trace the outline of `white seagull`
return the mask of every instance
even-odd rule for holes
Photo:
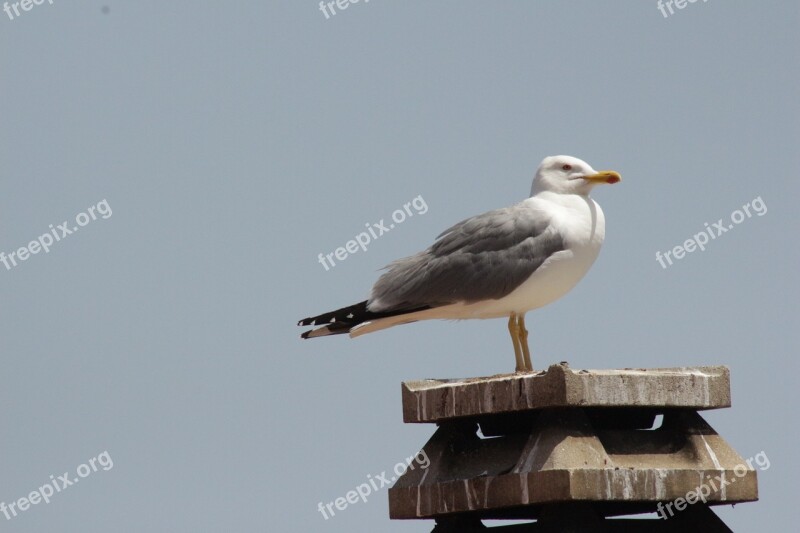
[[[368,299],[354,305],[298,321],[300,326],[323,326],[301,334],[303,339],[347,333],[354,337],[402,324],[429,319],[481,319],[509,317],[508,327],[513,343],[517,372],[533,371],[524,320],[525,312],[542,307],[560,298],[576,285],[587,272],[597,257],[605,236],[605,221],[602,209],[589,195],[595,185],[618,183],[622,177],[615,171],[596,171],[586,162],[571,156],[549,156],[542,161],[534,177],[530,197],[513,206],[487,212],[457,223],[438,236],[434,244],[424,251],[391,263],[375,284]]]

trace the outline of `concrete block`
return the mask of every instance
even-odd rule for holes
[[[506,374],[488,377],[461,379],[431,379],[402,383],[403,419],[409,423],[439,422],[452,419],[528,411],[557,407],[594,407],[681,408],[699,410],[723,408],[731,405],[729,369],[723,366],[711,366],[655,369],[589,370],[573,370],[564,363],[550,366],[546,371],[526,374]]]
[[[757,500],[757,473],[693,410],[672,410],[665,413],[663,425],[657,429],[617,429],[603,424],[603,418],[594,418],[591,408],[551,408],[514,415],[519,424],[507,426],[512,432],[491,438],[482,438],[477,433],[479,424],[472,420],[450,421],[439,427],[424,449],[431,461],[429,468],[407,471],[389,491],[391,518],[432,518],[466,513],[477,518],[538,518],[541,511],[554,505],[573,502],[591,502],[607,516],[655,511],[659,502],[671,502],[699,491],[704,493],[697,505],[727,504]]]

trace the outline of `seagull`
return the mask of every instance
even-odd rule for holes
[[[597,184],[615,184],[622,179],[616,171],[596,171],[586,162],[572,156],[550,156],[543,159],[534,176],[530,197],[513,206],[494,210],[463,220],[441,233],[430,247],[420,253],[391,262],[372,288],[368,299],[359,303],[298,321],[298,326],[322,326],[302,333],[303,339],[348,333],[351,338],[402,324],[431,319],[484,319],[508,317],[508,329],[512,340],[517,373],[533,371],[527,339],[528,335],[524,320],[526,312],[542,307],[561,298],[581,280],[598,256],[605,234],[605,221],[602,208],[588,195]]]

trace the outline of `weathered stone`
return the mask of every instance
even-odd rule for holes
[[[697,410],[730,407],[730,377],[727,367],[707,367],[574,371],[564,362],[543,372],[454,380],[427,380],[403,383],[403,413],[405,422],[435,422],[440,426],[423,449],[430,461],[426,469],[409,469],[389,491],[390,516],[397,519],[435,518],[437,532],[485,531],[482,519],[537,519],[533,523],[494,528],[502,531],[559,532],[671,532],[703,530],[712,533],[726,533],[730,531],[708,506],[758,500],[756,471],[703,420]],[[669,520],[639,519],[605,520],[610,517],[657,512],[672,516]],[[663,415],[662,426],[654,428],[655,416]]]
[[[535,419],[528,430],[494,438],[480,438],[475,431],[478,425],[449,423],[439,428],[424,449],[431,461],[428,469],[408,470],[389,491],[391,518],[429,518],[468,512],[483,518],[536,518],[542,506],[567,502],[595,502],[615,505],[619,514],[654,511],[657,502],[670,502],[700,489],[709,505],[757,500],[757,473],[695,412],[682,410],[668,412],[661,427],[654,430],[629,429],[625,430],[597,427],[582,408],[548,410],[530,415]]]
[[[525,374],[507,374],[487,377],[451,380],[425,380],[402,383],[403,421],[411,423],[438,422],[450,419],[536,410],[555,407],[597,407],[682,408],[701,410],[729,407],[731,403],[729,370],[723,366],[652,369],[594,370],[574,370],[563,364],[550,366],[547,371]]]

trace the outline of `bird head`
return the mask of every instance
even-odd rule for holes
[[[600,183],[612,184],[621,181],[619,173],[612,171],[596,171],[587,163],[575,157],[559,155],[546,157],[541,163],[534,178],[531,192],[532,196],[539,192],[546,191],[564,194],[571,194],[588,195],[592,188]]]

